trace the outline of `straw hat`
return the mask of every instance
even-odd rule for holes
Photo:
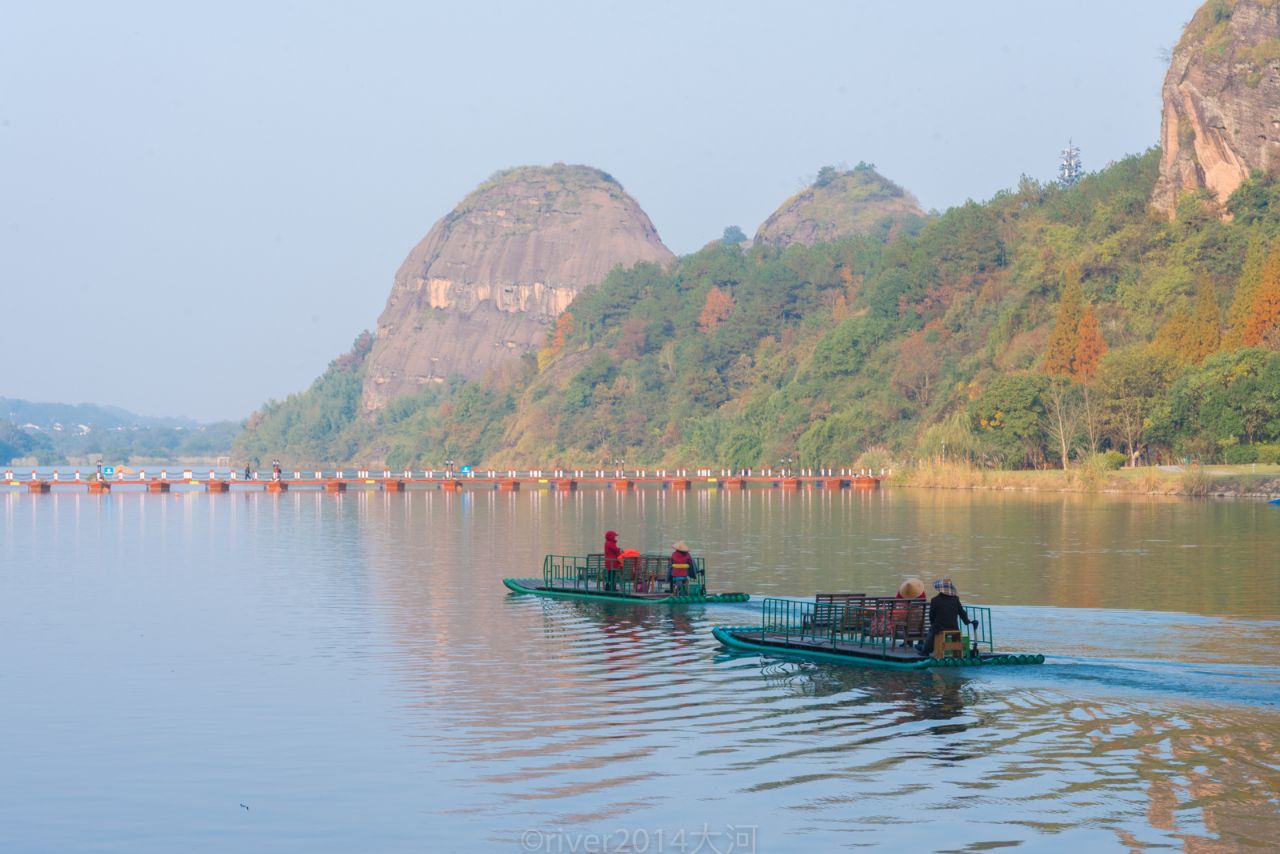
[[[955,586],[950,578],[944,578],[934,582],[935,589],[940,593],[957,596],[958,594]]]
[[[923,594],[925,589],[923,582],[917,578],[912,577],[904,580],[898,590],[898,597],[905,599],[912,599],[917,598]]]
[[[689,550],[687,544],[683,541],[679,541],[674,544],[673,549],[677,551],[682,551],[686,552]]]

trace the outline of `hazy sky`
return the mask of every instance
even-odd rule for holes
[[[1089,170],[1157,143],[1164,56],[1199,3],[1194,0],[1079,0],[1072,2],[553,3],[302,2],[7,3],[0,19],[0,395],[45,401],[110,403],[147,414],[240,419],[264,401],[304,389],[365,328],[373,329],[401,260],[434,223],[493,171],[519,164],[586,163],[610,171],[639,202],[673,252],[688,254],[736,223],[749,234],[824,164],[868,162],[939,210],[1013,186],[1021,173],[1052,179],[1059,151],[1073,137]]]

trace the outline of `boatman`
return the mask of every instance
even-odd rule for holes
[[[959,629],[959,620],[974,627],[978,625],[978,620],[970,620],[958,596],[957,590],[950,578],[944,578],[934,582],[934,587],[938,592],[929,604],[929,629],[924,640],[917,648],[920,653],[928,656],[932,655],[935,637],[942,632],[950,630],[955,631]]]

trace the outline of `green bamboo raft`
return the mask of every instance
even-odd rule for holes
[[[644,555],[622,558],[622,567],[615,569],[607,568],[603,553],[583,556],[546,555],[541,578],[503,578],[504,585],[514,592],[562,598],[586,599],[647,604],[745,603],[750,597],[745,592],[711,593],[706,590],[707,577],[704,559],[695,557],[690,577],[685,580],[672,580],[669,576],[670,558],[659,555]]]
[[[922,656],[910,644],[926,635],[922,600],[911,601],[895,599],[862,597],[835,604],[821,596],[814,602],[767,598],[762,603],[762,624],[754,626],[716,626],[711,632],[724,647],[734,651],[898,670],[924,670],[934,668],[1042,664],[1045,658],[1040,654],[996,652],[992,637],[990,607],[966,606],[967,614],[979,624],[948,636],[935,648],[935,656]]]

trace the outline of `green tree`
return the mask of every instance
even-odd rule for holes
[[[1151,413],[1167,387],[1173,368],[1155,349],[1145,345],[1133,345],[1111,351],[1103,358],[1097,381],[1097,386],[1104,427],[1118,444],[1124,445],[1131,466],[1135,466],[1143,447]]]
[[[1049,382],[1047,377],[1036,374],[1017,374],[995,378],[970,405],[969,414],[974,430],[985,436],[1000,452],[1006,461],[1035,466],[1045,458],[1045,439],[1040,420],[1046,415],[1042,395]]]
[[[1152,414],[1151,438],[1180,450],[1205,450],[1280,438],[1280,354],[1258,349],[1243,349],[1215,354],[1198,367],[1177,378]]]
[[[1227,210],[1240,225],[1247,227],[1270,220],[1274,221],[1280,214],[1280,185],[1273,176],[1264,171],[1254,170],[1249,177],[1231,194],[1226,203]]]
[[[757,467],[763,460],[763,447],[759,436],[744,430],[736,430],[718,447],[718,458],[726,465],[735,469]]]

